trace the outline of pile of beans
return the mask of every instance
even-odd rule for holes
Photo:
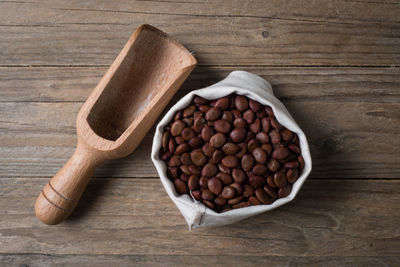
[[[270,204],[279,198],[289,196],[293,184],[298,178],[304,167],[304,160],[301,154],[298,136],[284,127],[277,121],[271,108],[241,95],[230,95],[213,101],[196,96],[188,107],[176,113],[172,122],[165,127],[162,137],[162,146],[160,150],[160,157],[167,165],[167,175],[173,183],[178,194],[188,194],[208,207],[218,212],[255,205]]]

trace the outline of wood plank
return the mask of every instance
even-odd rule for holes
[[[205,65],[394,65],[400,64],[399,27],[399,5],[382,2],[316,1],[257,1],[247,4],[237,1],[225,1],[198,3],[174,3],[174,1],[152,3],[140,1],[133,4],[129,1],[123,1],[116,5],[102,1],[79,3],[81,1],[46,1],[35,3],[6,1],[0,3],[0,8],[3,12],[0,18],[0,65],[109,65],[114,59],[135,28],[142,23],[149,23],[161,28],[179,40],[198,55],[199,63]]]
[[[397,137],[400,131],[399,98],[399,69],[368,69],[358,68],[342,69],[320,68],[246,68],[271,81],[277,95],[281,98],[308,136],[314,161],[314,169],[311,178],[400,178],[400,141]],[[104,68],[3,68],[0,76],[1,98],[7,101],[0,104],[0,166],[0,176],[52,177],[74,151],[76,139],[74,126],[76,115],[83,101],[87,96],[105,70]],[[136,151],[130,156],[122,160],[110,162],[98,170],[96,177],[150,177],[158,176],[150,160],[150,152],[154,127]],[[170,105],[189,91],[212,83],[225,77],[232,68],[198,68],[181,89]],[[26,101],[51,101],[47,102],[24,102]]]
[[[400,257],[387,257],[383,256],[365,257],[343,257],[339,256],[333,257],[305,257],[301,256],[297,257],[289,256],[239,256],[233,255],[225,256],[209,255],[205,256],[199,255],[182,256],[176,255],[172,256],[158,255],[54,255],[32,254],[5,254],[0,256],[0,266],[37,266],[69,266],[73,265],[86,266],[184,266],[204,266],[208,265],[217,266],[268,266],[272,267],[277,266],[302,266],[306,267],[313,266],[325,266],[329,267],[344,266],[396,266],[400,265]]]
[[[159,181],[155,179],[96,179],[91,182],[72,218],[56,226],[48,226],[41,223],[33,216],[33,204],[36,196],[48,179],[4,178],[0,180],[0,217],[0,254],[16,254],[20,253],[68,255],[101,255],[120,254],[124,255],[231,256],[292,256],[333,257],[337,256],[356,257],[362,256],[377,257],[389,256],[398,257],[400,252],[400,208],[398,204],[400,200],[400,181],[350,180],[312,180],[307,182],[294,202],[275,210],[229,226],[213,228],[199,228],[189,232],[182,216],[167,196]]]

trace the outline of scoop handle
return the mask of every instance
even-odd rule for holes
[[[36,217],[45,224],[53,225],[59,223],[68,217],[72,212],[76,206],[89,181],[95,170],[104,160],[100,155],[99,152],[78,144],[77,148],[72,156],[64,166],[58,172],[45,186],[37,198],[35,205],[35,209]]]

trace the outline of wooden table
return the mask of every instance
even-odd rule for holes
[[[174,266],[179,265],[238,266],[400,266],[400,1],[327,0],[315,1],[298,0],[288,1],[241,0],[207,1],[198,0],[132,1],[25,1],[0,1],[0,266],[32,266],[113,266],[131,265]],[[41,189],[72,154],[76,143],[75,118],[80,107],[136,27],[143,23],[149,23],[166,31],[196,53],[199,65],[178,92],[171,104],[191,90],[206,86],[220,80],[233,70],[246,70],[262,76],[272,83],[275,93],[285,104],[308,136],[314,162],[313,171],[295,201],[278,209],[226,227],[196,229],[189,232],[186,223],[163,189],[149,157],[154,128],[134,153],[125,159],[108,163],[97,171],[76,211],[68,221],[56,226],[46,226],[35,218],[33,210],[34,201]]]

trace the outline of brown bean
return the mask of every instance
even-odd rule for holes
[[[226,166],[221,163],[219,164],[218,165],[218,169],[222,172],[230,175],[231,174],[231,170],[230,168]]]
[[[204,113],[208,112],[209,109],[210,111],[211,107],[207,105],[200,105],[198,106],[199,112],[200,110],[203,114]]]
[[[275,117],[274,113],[271,107],[269,106],[267,106],[266,105],[265,110],[269,117],[270,116],[271,117]]]
[[[169,162],[169,166],[174,166],[172,167],[180,166],[181,162],[181,157],[179,155],[176,155],[172,156]]]
[[[252,196],[249,198],[249,202],[253,205],[261,205],[261,202],[256,198],[258,197]]]
[[[171,177],[175,179],[176,178],[178,178],[179,174],[178,168],[174,167],[170,167],[169,169],[168,167],[168,172],[171,176]]]
[[[239,158],[243,157],[243,155],[247,153],[247,145],[244,143],[239,143],[238,146],[240,150],[238,150],[240,151],[236,153],[235,156]]]
[[[286,175],[287,179],[289,183],[293,183],[297,180],[299,176],[298,174],[298,170],[296,169],[289,169]]]
[[[289,131],[291,130],[285,129],[282,131],[280,131],[281,136],[284,141],[287,142],[291,141],[293,138],[294,137],[293,132]]]
[[[200,116],[195,119],[192,127],[193,129],[196,133],[200,133],[205,125],[206,123],[205,119],[201,116]]]
[[[205,143],[202,147],[202,150],[205,155],[209,157],[213,157],[212,156],[216,149],[209,143]]]
[[[188,167],[191,174],[196,175],[200,175],[201,173],[201,167],[197,166],[192,164],[193,165],[189,165]]]
[[[183,111],[181,110],[177,112],[176,112],[174,116],[174,120],[173,118],[174,121],[181,120],[182,119],[182,115]]]
[[[287,186],[283,188],[279,189],[278,194],[279,197],[282,198],[287,197],[291,192],[292,188],[291,184],[287,184]]]
[[[200,151],[194,151],[190,153],[190,158],[193,163],[198,166],[203,166],[207,163],[207,159],[205,155]]]
[[[226,140],[226,137],[221,133],[217,133],[213,135],[210,140],[210,144],[214,147],[218,148],[225,144]]]
[[[193,123],[193,119],[191,118],[183,118],[182,120],[187,126],[192,127]]]
[[[215,176],[217,177],[221,180],[224,185],[230,185],[233,181],[232,177],[229,175],[225,173],[221,172],[220,172]]]
[[[162,153],[161,152],[160,159],[164,161],[165,161],[169,160],[172,155],[173,154],[169,151],[167,151]]]
[[[202,192],[201,198],[202,196],[203,201],[204,200],[212,201],[215,197],[214,195],[210,190],[206,189]]]
[[[289,161],[284,163],[284,168],[289,169],[295,169],[299,166],[299,162],[297,161]]]
[[[222,113],[221,109],[217,107],[214,107],[210,109],[206,112],[205,117],[205,119],[208,121],[214,121],[221,117]]]
[[[270,204],[271,202],[271,200],[267,194],[263,189],[264,188],[259,188],[257,189],[256,189],[255,193],[258,200],[263,204]]]
[[[235,182],[236,183],[232,183],[230,186],[234,188],[237,194],[240,195],[243,193],[243,188],[240,184]]]
[[[194,103],[199,105],[204,104],[210,103],[208,102],[210,101],[206,99],[196,95],[193,100]]]
[[[236,157],[232,155],[227,155],[229,156],[225,156],[222,160],[222,164],[227,167],[232,168],[236,167],[239,163],[238,157],[237,159]]]
[[[193,137],[195,138],[190,139],[188,143],[191,148],[194,149],[201,147],[203,144],[204,143],[202,138],[198,137]]]
[[[201,136],[204,141],[207,142],[209,141],[214,132],[209,126],[204,126],[201,132]]]
[[[255,148],[256,148],[260,146],[259,140],[258,142],[256,139],[252,139],[248,141],[248,146],[247,144],[248,150],[251,154],[252,152]]]
[[[242,201],[242,202],[239,203],[232,206],[233,209],[237,209],[247,207],[251,205],[247,202]]]
[[[162,147],[164,150],[165,151],[169,148],[168,146],[170,137],[170,133],[167,131],[165,131],[162,136]]]
[[[268,115],[266,114],[265,110],[260,110],[256,112],[256,117],[260,119],[260,120]]]
[[[261,145],[261,149],[265,151],[269,157],[272,153],[273,148],[271,144],[267,143],[269,144],[263,144]]]
[[[188,117],[192,116],[196,110],[196,106],[194,105],[192,105],[190,106],[185,109],[184,109],[183,113],[183,117],[187,118]]]
[[[302,170],[303,170],[305,165],[304,158],[303,159],[302,155],[299,155],[297,158],[297,159],[299,163],[299,169]]]
[[[168,147],[170,152],[173,153],[175,152],[177,145],[174,139],[172,137],[169,141]]]
[[[231,111],[224,111],[221,119],[227,121],[231,123],[233,122],[233,115]]]
[[[261,128],[261,126],[260,119],[258,118],[256,118],[254,122],[249,126],[251,127],[249,127],[252,132],[256,134],[259,132],[260,132]]]
[[[277,118],[272,117],[268,118],[270,119],[270,121],[272,128],[276,129],[280,131],[283,130],[284,127],[275,119]]]
[[[263,164],[266,164],[267,160],[267,153],[266,155],[265,151],[258,147],[259,148],[255,148],[252,152],[252,154],[256,162]]]
[[[181,163],[184,165],[188,165],[192,164],[192,161],[190,157],[189,153],[183,153],[181,157]]]
[[[254,187],[255,188],[259,187],[265,184],[265,180],[263,176],[250,176],[249,179],[250,185]]]
[[[192,128],[186,128],[182,130],[181,135],[185,141],[188,141],[194,137],[195,137],[196,134],[195,133]]]
[[[184,173],[188,175],[191,175],[191,173],[188,166],[186,165],[181,165],[180,168],[180,170]]]
[[[216,149],[218,150],[215,150],[212,156],[211,162],[214,164],[216,164],[220,163],[223,157],[224,157],[224,153],[220,150]]]
[[[230,132],[231,128],[231,124],[228,121],[224,120],[218,120],[214,122],[214,129],[218,132],[226,134]]]
[[[171,126],[171,132],[172,136],[177,136],[181,135],[181,133],[186,126],[186,124],[180,120],[178,120],[174,122]]]
[[[268,133],[269,133],[270,129],[270,122],[268,118],[266,117],[265,117],[261,119],[262,128],[263,132]]]
[[[276,199],[277,198],[277,194],[274,189],[267,184],[263,186],[263,188],[266,193],[273,199]]]
[[[232,172],[232,176],[235,181],[236,182],[241,184],[242,183],[246,180],[246,176],[245,172],[241,169],[233,169]]]
[[[279,147],[273,151],[272,156],[274,158],[280,160],[282,160],[288,157],[289,156],[289,152],[287,148],[285,147]]]
[[[256,164],[253,168],[252,170],[255,175],[259,175],[261,176],[265,174],[268,170],[267,166],[266,166],[263,164]]]
[[[243,196],[238,196],[234,198],[228,200],[228,204],[230,205],[234,205],[237,204],[243,200]]]
[[[241,118],[241,112],[239,110],[235,109],[230,111],[232,112],[232,113],[234,117],[234,119],[239,118]]]
[[[278,188],[279,187],[275,184],[274,179],[274,177],[275,176],[271,175],[267,177],[267,183],[270,187],[274,188]]]
[[[180,145],[176,148],[175,153],[176,154],[178,154],[179,155],[189,151],[190,149],[189,145],[186,143],[184,143]]]
[[[256,138],[259,142],[263,144],[268,143],[269,143],[270,140],[268,134],[267,134],[264,132],[259,132],[256,136]]]
[[[253,123],[255,118],[255,113],[250,109],[247,110],[243,113],[243,117],[249,125],[250,124]]]
[[[252,168],[254,163],[254,159],[252,155],[250,154],[246,154],[242,157],[241,162],[241,167],[242,167],[244,171],[250,171]]]
[[[217,107],[222,110],[225,110],[229,108],[230,102],[228,97],[223,97],[225,98],[221,98],[217,100],[214,107]]]
[[[280,171],[274,174],[274,183],[280,188],[284,188],[286,186],[287,182],[286,175],[285,176],[284,172]]]
[[[288,147],[290,150],[297,154],[300,154],[301,153],[300,149],[297,145],[293,144],[289,144]]]
[[[230,138],[233,142],[238,143],[242,141],[246,138],[247,133],[245,128],[236,128],[232,130],[229,135]]]
[[[269,134],[270,140],[272,144],[277,144],[281,142],[281,137],[280,133],[275,130],[273,130],[269,132]]]
[[[272,158],[268,161],[267,168],[268,166],[268,168],[271,172],[275,172],[280,168],[280,164],[276,159]]]
[[[190,175],[185,173],[181,173],[179,177],[181,180],[187,183],[189,181]]]
[[[245,128],[247,126],[247,122],[242,118],[238,117],[240,118],[236,118],[233,122],[233,126],[236,128]]]
[[[236,109],[242,112],[243,111],[247,110],[249,108],[249,104],[247,98],[245,96],[237,95],[235,98],[235,105]]]
[[[195,190],[199,188],[199,177],[195,175],[191,175],[189,178],[188,185],[189,190]]]
[[[233,155],[237,153],[239,150],[240,149],[239,146],[233,143],[227,143],[223,145],[222,150],[225,154],[229,155]]]
[[[200,176],[199,183],[200,187],[204,189],[207,189],[208,187],[208,178],[203,176],[201,178]]]
[[[174,181],[174,185],[176,192],[180,194],[184,194],[188,192],[188,189],[186,183],[179,179],[175,179]]]
[[[179,145],[185,143],[185,141],[182,136],[178,136],[172,139],[174,139],[176,143],[177,144]]]
[[[249,100],[249,106],[252,111],[255,112],[259,111],[261,108],[261,104],[258,102],[254,100],[250,99]]]
[[[251,197],[254,193],[254,188],[251,186],[246,184],[242,187],[244,188],[243,192],[243,196],[246,197]]]
[[[230,186],[225,186],[223,189],[222,194],[221,192],[221,197],[222,197],[226,199],[231,199],[235,196],[236,192],[234,188]]]
[[[208,188],[213,194],[218,195],[222,192],[222,182],[216,177],[214,177],[208,180]]]
[[[215,206],[213,202],[203,199],[202,201],[203,203],[204,204],[209,208],[214,210],[215,208]]]
[[[215,164],[209,163],[207,163],[202,169],[202,176],[209,177],[215,176],[217,174],[218,170]]]
[[[225,199],[221,197],[218,197],[214,199],[214,203],[216,203],[218,205],[222,206],[227,203],[226,199]]]
[[[191,191],[191,193],[193,197],[194,198],[198,201],[202,200],[201,199],[201,192],[198,190],[195,190]]]

